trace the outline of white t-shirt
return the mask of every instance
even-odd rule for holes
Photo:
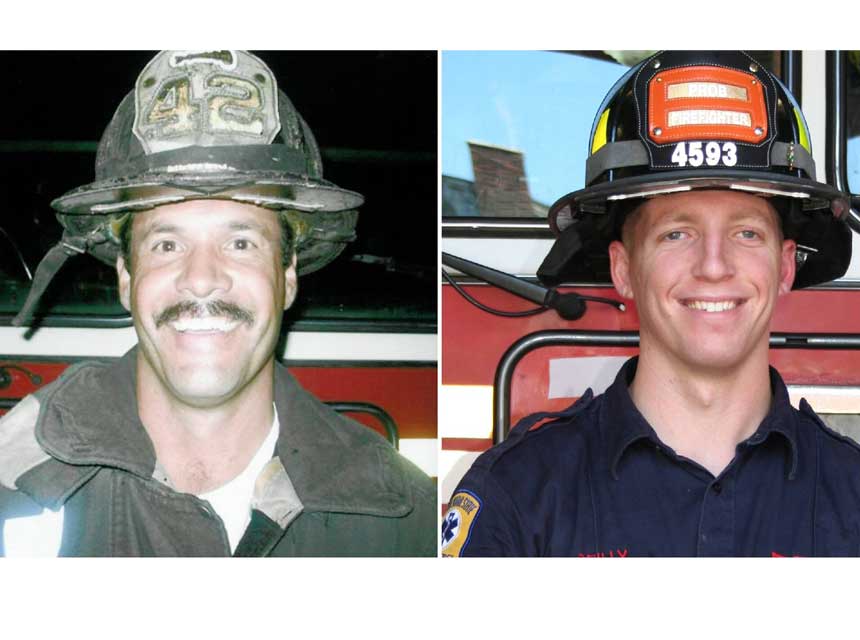
[[[250,520],[251,512],[251,501],[256,480],[263,468],[272,457],[279,432],[279,422],[277,412],[275,409],[273,423],[268,435],[244,471],[226,484],[212,491],[198,495],[199,498],[208,501],[221,518],[224,523],[228,536],[231,552],[234,552]]]

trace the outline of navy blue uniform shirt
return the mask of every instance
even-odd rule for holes
[[[755,434],[737,446],[734,460],[716,477],[697,463],[680,456],[662,442],[631,401],[628,386],[636,371],[637,358],[627,361],[606,393],[594,398],[591,390],[564,412],[537,414],[521,420],[505,441],[481,455],[456,488],[442,526],[442,555],[483,556],[852,556],[860,555],[860,445],[828,428],[803,399],[798,411],[790,405],[787,389],[777,371],[771,368],[772,407]],[[546,417],[554,420],[530,431],[530,427]]]

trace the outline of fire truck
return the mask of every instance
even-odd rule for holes
[[[442,53],[441,169],[442,173],[442,365],[440,399],[440,507],[443,514],[455,486],[479,454],[503,439],[520,418],[537,411],[558,411],[570,405],[589,388],[601,393],[613,380],[622,363],[638,351],[638,319],[634,303],[624,305],[612,286],[605,265],[584,266],[575,278],[548,290],[535,275],[555,240],[547,221],[548,206],[561,196],[584,186],[585,164],[593,118],[604,95],[625,71],[652,53],[644,51],[453,51]],[[860,424],[860,235],[853,235],[853,261],[844,277],[826,284],[794,292],[780,300],[772,325],[770,361],[785,379],[795,406],[803,396],[833,428],[858,440]],[[777,75],[799,101],[809,124],[818,179],[854,195],[860,192],[860,51],[757,51],[750,54]],[[853,196],[849,225],[860,233],[860,200]],[[554,310],[545,300],[575,300]]]
[[[305,388],[344,413],[378,431],[429,475],[436,477],[437,437],[437,175],[436,148],[437,52],[342,52],[267,52],[259,53],[315,134],[322,152],[325,178],[366,196],[358,216],[357,239],[327,268],[300,279],[297,303],[285,314],[278,354]],[[62,233],[49,202],[67,191],[92,181],[98,142],[114,111],[154,52],[19,52],[0,52],[0,62],[12,75],[0,121],[0,400],[0,415],[82,359],[117,359],[137,342],[131,318],[118,302],[115,271],[88,255],[71,258],[50,285],[30,326],[21,328],[10,325],[28,293],[37,264]],[[399,221],[405,210],[410,213],[410,234],[401,238]]]

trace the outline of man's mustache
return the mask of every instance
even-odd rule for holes
[[[223,316],[251,325],[254,321],[254,313],[234,303],[221,300],[214,300],[203,303],[187,300],[171,305],[154,317],[156,329],[163,325],[177,320],[183,316],[194,318]]]

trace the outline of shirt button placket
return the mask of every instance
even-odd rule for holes
[[[711,483],[708,487],[703,498],[698,541],[698,556],[708,556],[725,557],[734,555],[735,524],[734,519],[734,482],[729,478],[723,478]]]

